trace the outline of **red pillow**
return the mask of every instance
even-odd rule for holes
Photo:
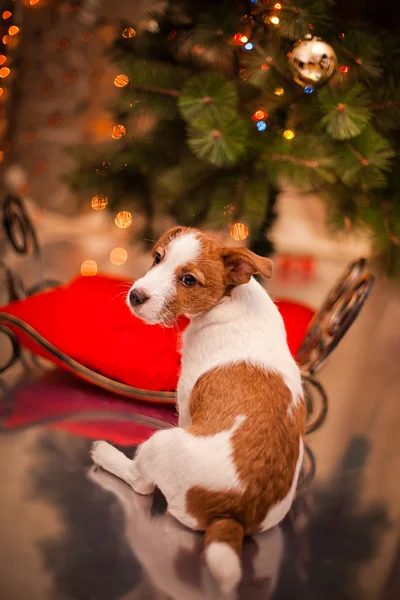
[[[182,317],[176,329],[167,329],[159,325],[148,325],[131,315],[124,298],[131,284],[127,280],[98,275],[94,277],[78,277],[69,284],[30,297],[22,301],[12,303],[0,309],[0,322],[11,329],[24,347],[84,379],[111,391],[133,398],[158,402],[173,403],[180,368],[179,337],[189,321]],[[287,327],[289,347],[295,356],[313,312],[304,306],[285,301],[278,303]]]

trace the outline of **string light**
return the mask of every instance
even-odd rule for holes
[[[283,137],[288,140],[292,140],[295,136],[295,132],[292,130],[288,129],[283,132]]]
[[[341,73],[347,74],[349,70],[349,67],[346,65],[344,65],[340,67],[340,72],[343,72]]]
[[[4,64],[6,62],[7,58],[5,55],[0,55],[0,65]]]
[[[116,215],[115,220],[115,224],[120,228],[128,228],[132,223],[132,214],[128,211],[121,211]]]
[[[66,49],[69,45],[69,41],[66,39],[60,39],[57,44],[57,48],[58,50],[62,50]]]
[[[282,8],[282,7],[281,3],[277,2],[273,5],[273,8],[277,10],[281,10]]]
[[[311,86],[305,86],[304,89],[305,93],[309,94],[313,92],[314,90],[315,89]]]
[[[119,139],[125,135],[126,133],[126,129],[123,125],[119,124],[116,125],[115,124],[111,130],[110,135],[113,139]]]
[[[244,44],[248,42],[248,37],[245,35],[241,33],[237,33],[234,37],[235,41],[236,41],[239,43],[240,43]]]
[[[11,72],[9,68],[7,67],[2,67],[0,70],[0,78],[6,78],[10,73]]]
[[[268,70],[269,70],[269,66],[265,63],[264,63],[261,65],[261,69],[265,71]]]
[[[263,120],[261,120],[256,123],[257,130],[261,132],[266,130],[267,128],[267,123]]]
[[[34,173],[37,175],[43,174],[45,171],[47,167],[47,165],[45,161],[44,160],[40,160],[36,162],[34,166]]]
[[[88,260],[84,261],[81,266],[81,275],[84,276],[94,276],[97,274],[98,266],[97,268],[97,263],[93,260]]]
[[[39,3],[40,0],[30,0],[29,2],[31,6],[33,6]]]
[[[252,116],[253,120],[260,120],[266,118],[268,115],[262,110],[257,110]]]
[[[52,128],[56,128],[59,125],[60,121],[60,116],[57,114],[53,115],[50,115],[47,120],[48,127]]]
[[[198,54],[202,54],[204,53],[206,49],[202,46],[199,44],[197,44],[193,46],[193,51]]]
[[[10,42],[11,38],[11,36],[9,35],[4,35],[2,39],[3,44],[6,45]]]
[[[119,75],[115,77],[114,81],[114,85],[121,88],[126,86],[129,82],[129,79],[127,75],[123,74],[119,74]]]
[[[77,77],[77,73],[74,71],[69,71],[71,72],[66,72],[64,75],[64,81],[67,83],[71,83],[75,81]]]
[[[244,45],[244,49],[250,51],[248,50],[252,50],[254,48],[254,44],[251,42],[249,42]]]
[[[122,32],[122,37],[127,38],[131,38],[135,36],[136,35],[136,31],[131,27],[126,27]]]
[[[81,38],[82,41],[86,42],[90,41],[93,37],[93,33],[89,31],[82,33]]]
[[[106,208],[108,204],[108,199],[105,195],[101,194],[94,195],[91,201],[91,208],[95,210],[102,210]]]
[[[234,206],[233,204],[229,204],[224,207],[224,215],[227,216],[231,216],[234,214],[235,210]]]
[[[271,16],[270,23],[272,23],[273,25],[277,25],[281,22],[280,21],[279,17],[275,16],[273,16],[272,18]]]
[[[284,89],[280,87],[276,88],[275,87],[274,94],[274,95],[279,96],[283,96],[284,94]]]
[[[3,90],[0,86],[0,98],[3,94]]]
[[[20,29],[20,28],[14,25],[13,25],[9,27],[8,32],[11,36],[17,35],[19,33]]]
[[[235,223],[231,225],[230,230],[230,234],[233,239],[237,241],[241,241],[246,239],[248,236],[249,231],[247,226],[243,223]]]
[[[119,266],[123,265],[126,261],[128,257],[128,253],[127,252],[124,248],[120,247],[116,247],[111,251],[110,256],[110,261],[113,265],[118,266]]]
[[[13,14],[9,11],[7,10],[3,12],[2,16],[4,20],[5,20],[11,17],[12,15]]]

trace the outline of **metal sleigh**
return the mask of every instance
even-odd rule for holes
[[[328,410],[328,397],[317,377],[318,372],[327,358],[341,340],[358,315],[372,287],[374,278],[367,268],[366,259],[360,259],[350,264],[315,314],[307,329],[306,333],[296,358],[301,370],[304,384],[308,417],[306,433],[309,434],[319,428],[325,420]],[[33,225],[21,199],[15,196],[7,195],[2,202],[1,213],[3,237],[20,256],[33,253],[37,270],[37,283],[26,290],[20,277],[0,259],[0,263],[5,275],[9,302],[23,299],[47,288],[58,285],[57,281],[45,279],[40,247]],[[3,324],[0,324],[0,333],[5,334],[11,342],[11,355],[0,368],[0,374],[4,373],[19,359],[24,359],[18,340],[13,332]]]

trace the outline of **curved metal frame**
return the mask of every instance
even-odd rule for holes
[[[363,258],[349,265],[342,277],[328,295],[322,306],[316,313],[309,325],[304,339],[296,357],[299,365],[302,370],[312,375],[315,373],[341,340],[358,315],[373,285],[374,277],[366,270],[366,260]]]
[[[9,194],[3,200],[1,208],[2,216],[1,216],[3,228],[7,238],[16,253],[22,255],[27,255],[31,251],[36,261],[38,272],[38,283],[34,284],[31,288],[25,290],[23,283],[18,274],[14,273],[4,261],[0,260],[0,266],[5,272],[10,302],[15,301],[34,294],[45,289],[59,284],[59,282],[52,280],[45,280],[43,274],[44,270],[40,247],[34,226],[25,208],[23,201],[19,197]]]
[[[310,434],[321,426],[325,420],[328,410],[328,397],[321,383],[315,378],[315,374],[327,358],[336,347],[357,317],[369,294],[375,278],[367,271],[365,258],[362,258],[350,264],[340,279],[328,295],[321,307],[316,313],[308,327],[303,341],[296,358],[302,372],[302,378],[305,383],[305,389],[308,418],[306,429],[306,434]],[[318,394],[319,407],[316,412],[313,392]]]
[[[4,365],[0,365],[0,375],[6,371],[20,358],[21,354],[21,348],[18,340],[16,336],[13,331],[4,325],[0,324],[0,334],[6,334],[10,340],[12,347],[12,353],[10,358]]]

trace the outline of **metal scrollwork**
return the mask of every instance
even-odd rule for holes
[[[26,254],[32,249],[35,256],[40,257],[40,249],[34,228],[21,199],[15,196],[7,195],[3,202],[2,212],[3,226],[7,237],[17,253],[22,254]]]
[[[314,376],[316,372],[332,351],[336,347],[356,318],[370,292],[374,279],[372,275],[366,270],[366,259],[361,259],[350,264],[341,278],[328,295],[322,306],[316,313],[309,326],[296,358],[302,372],[308,417],[306,433],[311,433],[320,427],[324,421],[328,410],[328,399],[323,387]]]
[[[11,343],[11,354],[4,364],[0,364],[0,375],[6,371],[17,361],[21,354],[21,348],[16,336],[13,331],[4,325],[0,325],[0,335],[6,335],[9,339]]]
[[[366,269],[366,262],[364,258],[350,265],[343,276],[335,287],[330,293],[320,309],[316,313],[309,326],[305,337],[297,356],[297,361],[301,369],[307,373],[314,374],[327,357],[338,344],[358,315],[371,289],[374,278]]]
[[[9,194],[4,198],[2,205],[2,222],[5,234],[8,240],[16,252],[21,255],[32,253],[35,259],[38,272],[38,282],[26,290],[19,275],[11,270],[10,267],[0,260],[0,267],[4,270],[8,292],[10,302],[22,299],[37,293],[49,287],[57,286],[60,282],[44,279],[43,274],[43,265],[40,247],[33,224],[25,208],[23,201],[16,196]]]

